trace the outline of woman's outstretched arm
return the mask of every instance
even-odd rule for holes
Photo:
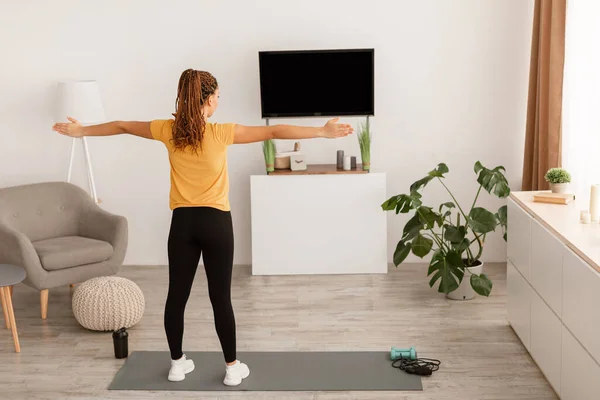
[[[67,136],[73,137],[94,136],[109,136],[121,134],[129,134],[149,139],[152,139],[152,135],[150,129],[150,122],[122,121],[114,121],[97,125],[85,126],[81,125],[76,119],[69,117],[66,118],[71,122],[67,123],[55,123],[52,128],[55,131]]]
[[[353,133],[353,129],[350,125],[338,123],[339,117],[328,121],[323,127],[305,127],[289,125],[259,126],[249,127],[251,126],[236,125],[234,135],[234,144],[240,144],[258,142],[273,139],[294,139],[325,138],[337,138],[346,136]]]

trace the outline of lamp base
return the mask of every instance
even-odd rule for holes
[[[67,182],[71,182],[73,166],[73,163],[75,152],[76,141],[79,140],[82,142],[82,147],[84,159],[86,167],[89,189],[90,194],[94,200],[95,204],[99,204],[92,168],[88,145],[87,138],[83,137],[84,138],[73,138],[71,147],[70,156],[67,175]]]

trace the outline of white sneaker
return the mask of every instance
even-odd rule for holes
[[[171,360],[171,366],[168,377],[168,381],[182,381],[185,379],[185,375],[193,371],[195,368],[194,362],[192,360],[188,360],[184,354],[179,360]]]
[[[246,364],[242,363],[238,359],[234,365],[228,366],[226,364],[226,374],[223,383],[228,386],[236,386],[242,383],[242,380],[248,377],[250,373],[248,366]]]

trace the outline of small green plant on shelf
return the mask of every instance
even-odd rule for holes
[[[552,184],[571,183],[571,177],[570,173],[566,170],[562,168],[552,168],[547,171],[545,175],[545,179],[548,183]]]
[[[269,139],[270,140],[263,141],[262,145],[266,169],[267,173],[274,171],[274,166],[276,150],[275,144],[273,140]]]
[[[457,289],[465,276],[469,273],[470,285],[477,294],[487,296],[492,292],[492,281],[484,274],[471,274],[468,269],[482,264],[480,260],[483,252],[486,235],[496,230],[499,225],[502,229],[504,240],[507,240],[507,205],[502,206],[495,214],[476,205],[482,189],[499,198],[505,198],[511,193],[502,165],[488,170],[479,161],[473,166],[479,186],[471,207],[467,209],[459,203],[444,181],[445,175],[449,170],[445,163],[441,163],[423,178],[413,183],[410,187],[409,193],[392,196],[380,206],[386,211],[395,210],[396,214],[414,212],[404,227],[402,236],[393,255],[393,261],[396,267],[403,262],[411,252],[418,257],[423,258],[433,251],[427,274],[431,278],[429,284],[431,288],[439,281],[438,291],[447,294]],[[444,202],[434,209],[423,204],[421,190],[432,180],[436,180],[446,189],[452,201]]]
[[[361,154],[362,166],[363,170],[368,171],[370,170],[370,156],[371,138],[372,140],[370,125],[368,121],[365,123],[359,123],[358,136],[357,134]]]

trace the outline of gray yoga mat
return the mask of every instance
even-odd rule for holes
[[[224,360],[221,352],[186,352],[187,357],[194,360],[195,370],[186,376],[183,382],[170,382],[167,378],[170,362],[169,352],[145,351],[136,351],[130,355],[109,386],[109,390],[222,391],[236,390],[241,391],[371,391],[423,390],[420,377],[392,367],[389,352],[238,352],[238,358],[250,366],[250,375],[237,387],[228,387],[223,384],[224,372]]]

